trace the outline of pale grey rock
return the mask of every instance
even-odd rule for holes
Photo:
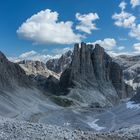
[[[47,68],[45,63],[39,61],[25,60],[17,63],[22,67],[20,68],[23,68],[27,75],[35,75],[33,76],[41,75],[46,77],[50,77],[48,76],[52,75],[58,79],[59,79],[59,75],[52,71],[48,69]]]

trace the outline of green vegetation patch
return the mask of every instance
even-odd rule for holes
[[[69,99],[62,97],[58,96],[54,96],[50,98],[52,99],[52,101],[58,105],[60,106],[67,107],[71,107],[69,106],[73,105],[73,101]]]

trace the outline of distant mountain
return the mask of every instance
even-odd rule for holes
[[[41,75],[47,77],[49,77],[51,75],[57,78],[59,78],[59,75],[52,71],[48,69],[47,68],[45,63],[39,61],[25,60],[23,61],[18,62],[18,63],[21,67],[22,68],[23,68],[27,75],[35,75],[33,76]]]
[[[114,58],[115,62],[116,62],[121,65],[122,69],[123,67],[123,72],[124,78],[126,83],[130,85],[135,89],[138,87],[140,87],[140,58],[139,54],[138,56],[132,56],[124,55],[120,55],[122,56],[118,56]]]
[[[48,69],[55,72],[59,74],[60,73],[61,73],[70,65],[72,58],[72,52],[70,49],[69,51],[65,53],[59,58],[55,59],[51,59],[47,61],[46,65]]]

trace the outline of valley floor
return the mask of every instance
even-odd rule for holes
[[[140,125],[136,125],[132,126],[129,128],[125,128],[118,130],[110,132],[94,132],[88,131],[74,130],[70,130],[63,127],[59,127],[54,125],[50,125],[38,123],[31,123],[23,121],[19,121],[11,119],[0,118],[0,140],[139,140],[140,138]]]

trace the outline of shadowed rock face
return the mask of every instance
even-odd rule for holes
[[[0,89],[8,89],[13,88],[18,85],[21,86],[28,86],[28,87],[32,84],[29,82],[28,75],[27,77],[23,69],[21,69],[19,65],[11,62],[9,61],[8,60],[2,52],[0,52]]]
[[[72,62],[69,68],[65,70],[62,74],[61,79],[60,77],[60,82],[62,89],[63,87],[68,88],[70,86],[78,85],[79,81],[82,85],[89,87],[87,86],[97,86],[95,77],[94,72],[93,66],[92,65],[91,54],[93,46],[91,45],[86,45],[85,43],[81,43],[81,48],[79,48],[79,44],[75,44],[73,55]],[[89,83],[86,82],[88,79]],[[90,83],[91,85],[88,84]],[[66,82],[63,82],[64,81]]]
[[[63,93],[67,94],[71,93],[71,89],[75,89],[77,88],[81,90],[81,89],[86,91],[87,89],[89,90],[90,88],[90,92],[94,92],[96,91],[103,95],[103,98],[105,98],[111,102],[117,102],[119,99],[130,96],[130,95],[132,91],[132,89],[124,83],[123,78],[123,73],[121,68],[117,63],[113,62],[111,57],[107,54],[105,53],[104,49],[97,44],[93,50],[93,45],[88,45],[84,43],[81,43],[81,47],[79,44],[75,44],[72,61],[68,69],[65,70],[62,74],[60,80],[60,89],[62,89]]]

